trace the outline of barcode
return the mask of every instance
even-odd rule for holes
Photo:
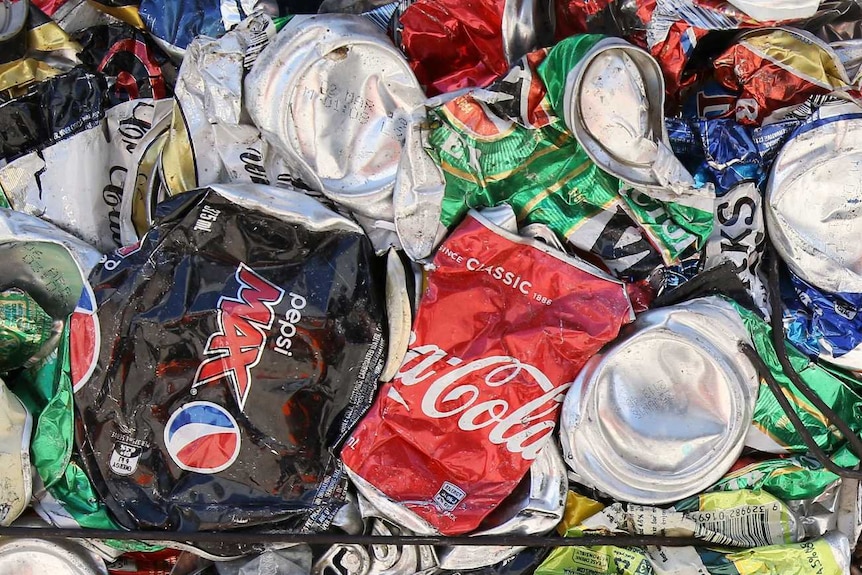
[[[265,30],[254,35],[246,50],[243,61],[243,65],[246,70],[250,70],[259,55],[268,44],[271,39]]]
[[[699,522],[699,526],[705,533],[698,533],[698,537],[714,544],[738,547],[756,547],[770,545],[784,542],[782,536],[774,537],[770,529],[769,514],[763,511],[759,511],[738,516],[711,521]]]

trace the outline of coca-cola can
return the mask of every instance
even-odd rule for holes
[[[393,221],[392,193],[410,112],[425,100],[425,96],[404,57],[372,22],[358,15],[342,14],[326,14],[308,17],[294,17],[260,55],[245,81],[246,108],[267,141],[279,151],[295,174],[311,187],[353,212],[372,219]]]
[[[565,465],[555,442],[549,441],[531,467],[528,474],[515,490],[483,523],[476,535],[522,535],[543,534],[553,530],[563,517],[568,484]],[[468,570],[498,564],[522,551],[525,547],[505,546],[451,546],[438,551],[438,560],[441,568],[447,570]]]
[[[575,471],[582,483],[595,488],[618,500],[653,505],[676,501],[700,492],[724,475],[739,457],[751,420],[759,382],[757,371],[737,347],[740,342],[750,342],[747,332],[733,305],[715,296],[644,312],[621,337],[590,360],[576,378],[565,399],[559,427],[565,462]]]
[[[555,442],[548,441],[530,467],[529,472],[516,488],[479,527],[472,535],[520,535],[543,534],[552,530],[562,520],[568,483],[564,463]],[[435,534],[436,530],[416,515],[390,499],[359,476],[347,470],[360,495],[360,508],[365,517],[380,517],[397,525],[402,532],[407,531],[424,534]],[[517,546],[488,546],[480,547],[454,546],[435,549],[436,561],[443,570],[469,570],[499,563],[525,549]]]

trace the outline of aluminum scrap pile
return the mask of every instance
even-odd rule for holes
[[[862,0],[140,0],[3,0],[0,4],[0,395],[0,526],[32,529],[23,539],[0,531],[0,575],[26,572],[79,575],[603,575],[837,575],[861,572],[855,550],[862,526],[862,92]],[[294,543],[320,535],[441,537],[437,545]],[[627,536],[626,545],[577,545],[578,537]],[[457,535],[495,537],[484,547],[450,544]],[[52,528],[78,529],[83,539],[51,539]],[[677,537],[684,545],[657,545],[658,537]]]

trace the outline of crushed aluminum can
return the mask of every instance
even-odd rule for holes
[[[380,544],[369,546],[371,563],[368,571],[369,575],[399,575],[405,573],[413,573],[436,566],[437,562],[433,547],[408,545],[401,546]],[[411,535],[409,531],[390,523],[384,519],[375,518],[372,524],[371,534],[379,536]]]
[[[392,247],[387,254],[386,261],[386,305],[389,330],[389,338],[385,365],[379,379],[383,382],[391,381],[396,375],[402,364],[408,349],[413,316],[408,289],[407,271],[396,250]]]
[[[91,246],[45,221],[35,217],[8,209],[0,209],[0,265],[5,272],[0,283],[0,289],[19,288],[33,297],[36,301],[52,318],[64,319],[75,310],[81,299],[82,291],[90,289],[87,279],[89,273],[101,259],[101,254]]]
[[[228,161],[226,167],[222,158],[225,154],[240,156],[249,151],[254,157],[255,169],[264,161],[266,153],[256,129],[244,123],[243,100],[243,78],[251,68],[258,55],[276,34],[275,25],[267,15],[257,12],[218,40],[204,36],[199,37],[189,45],[174,89],[174,107],[171,120],[170,135],[159,158],[159,174],[168,195],[173,196],[189,190],[215,183],[233,182],[232,168],[240,167],[239,172],[244,173],[242,166],[246,162],[239,157]],[[271,184],[264,174],[255,173],[253,178],[241,180],[261,184]]]
[[[354,544],[334,544],[312,566],[311,575],[368,575],[371,567],[371,559],[369,553],[363,546]]]
[[[428,138],[431,128],[424,109],[420,118],[412,117],[407,125],[405,141],[395,179],[393,197],[394,221],[399,240],[406,254],[415,261],[428,257],[445,236],[446,228],[440,223],[443,199],[445,195],[445,178],[442,169],[430,156],[427,151],[429,147]]]
[[[509,66],[530,52],[553,44],[556,30],[555,3],[548,0],[489,0],[464,2],[457,0],[416,0],[411,2],[401,2],[394,13],[391,24],[391,35],[398,46],[402,48],[419,80],[429,95],[443,94],[464,88],[489,85],[497,76],[505,74]]]
[[[717,82],[736,96],[734,114],[738,123],[752,125],[770,124],[792,114],[794,109],[813,98],[823,99],[831,94],[859,102],[860,94],[851,81],[840,57],[828,44],[807,31],[788,27],[765,27],[745,32],[738,36],[735,43],[713,60],[714,76]]]
[[[554,2],[547,0],[506,0],[503,10],[502,25],[502,36],[503,52],[508,62],[513,63],[532,51],[553,44],[555,32]]]
[[[475,535],[520,535],[543,534],[552,531],[563,517],[568,484],[564,462],[555,443],[548,442],[530,469],[529,473],[510,496],[500,504],[496,510],[483,521]],[[488,546],[480,547],[455,546],[439,549],[437,555],[441,570],[468,570],[497,564],[517,554],[526,548],[511,546]]]
[[[664,121],[664,80],[658,63],[649,53],[618,38],[605,38],[598,42],[578,60],[567,76],[563,102],[564,121],[594,163],[612,175],[634,186],[643,187],[669,187],[675,190],[690,189],[695,181],[673,154]]]
[[[25,573],[40,573],[54,575],[108,575],[104,561],[93,552],[70,540],[52,541],[36,538],[22,538],[0,540],[0,575],[21,575]]]
[[[765,219],[770,238],[777,251],[792,272],[813,286],[832,293],[862,293],[862,244],[859,240],[859,230],[862,223],[862,188],[858,185],[862,171],[862,108],[850,103],[822,106],[812,120],[799,127],[779,153],[773,165],[765,194],[766,204]]]
[[[736,343],[750,341],[743,323],[731,305],[713,296],[643,313],[632,325],[628,332],[591,359],[577,376],[564,402],[559,431],[565,460],[584,482],[619,500],[645,504],[671,503],[702,491],[724,475],[738,458],[751,421],[759,380],[757,372],[738,349]]]
[[[245,81],[246,107],[267,141],[283,155],[293,174],[346,209],[371,219],[393,221],[392,193],[410,113],[426,98],[404,58],[374,24],[360,16],[340,14],[293,18],[260,55]]]
[[[64,138],[40,150],[31,151],[0,168],[0,187],[13,209],[42,217],[104,251],[116,248],[130,237],[122,233],[123,226],[130,227],[132,212],[130,206],[124,216],[129,221],[123,224],[123,202],[132,200],[132,193],[124,197],[124,189],[133,189],[146,184],[147,180],[139,178],[137,158],[141,157],[151,139],[160,133],[147,134],[166,117],[170,118],[171,102],[166,100],[139,99],[118,104],[106,112],[105,119],[99,119],[101,114],[88,117],[87,129]],[[95,89],[87,95],[99,102],[104,95],[104,89]]]
[[[549,532],[559,523],[563,516],[567,486],[566,469],[558,449],[554,442],[548,442],[530,467],[528,473],[515,489],[479,526],[471,535],[519,535],[542,534]],[[352,471],[348,470],[349,475],[360,494],[360,507],[364,516],[368,518],[382,518],[397,525],[401,531],[408,529],[414,533],[433,534],[438,533],[432,526],[413,513],[399,505]],[[435,561],[442,570],[467,570],[493,565],[504,561],[522,551],[525,547],[507,546],[494,546],[476,547],[454,546],[435,549]],[[420,563],[425,549],[420,549]],[[401,572],[391,571],[392,575]]]
[[[26,22],[29,11],[29,0],[4,0],[0,5],[0,43],[5,42],[15,37],[23,28]]]
[[[410,349],[396,378],[380,390],[375,402],[341,450],[341,457],[360,493],[371,486],[388,496],[387,516],[416,532],[453,535],[474,532],[522,481],[552,435],[566,388],[582,365],[632,319],[633,313],[623,285],[586,262],[559,253],[542,243],[517,236],[497,226],[473,210],[437,252],[415,323]],[[536,339],[543,326],[554,326],[553,335]],[[458,317],[454,325],[439,321]],[[405,523],[412,515],[418,527]]]

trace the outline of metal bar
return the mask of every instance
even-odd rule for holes
[[[0,527],[0,537],[56,539],[105,539],[162,542],[245,544],[254,545],[280,543],[305,543],[317,545],[350,544],[368,545],[377,544],[381,545],[486,546],[560,547],[605,545],[624,546],[640,546],[651,545],[675,547],[684,546],[706,546],[710,544],[694,538],[624,535],[589,535],[573,538],[565,538],[556,536],[506,535],[468,537],[464,536],[383,536],[336,534],[313,534],[267,530],[255,531],[233,531],[214,532],[118,531],[94,529],[31,528],[23,527]]]

